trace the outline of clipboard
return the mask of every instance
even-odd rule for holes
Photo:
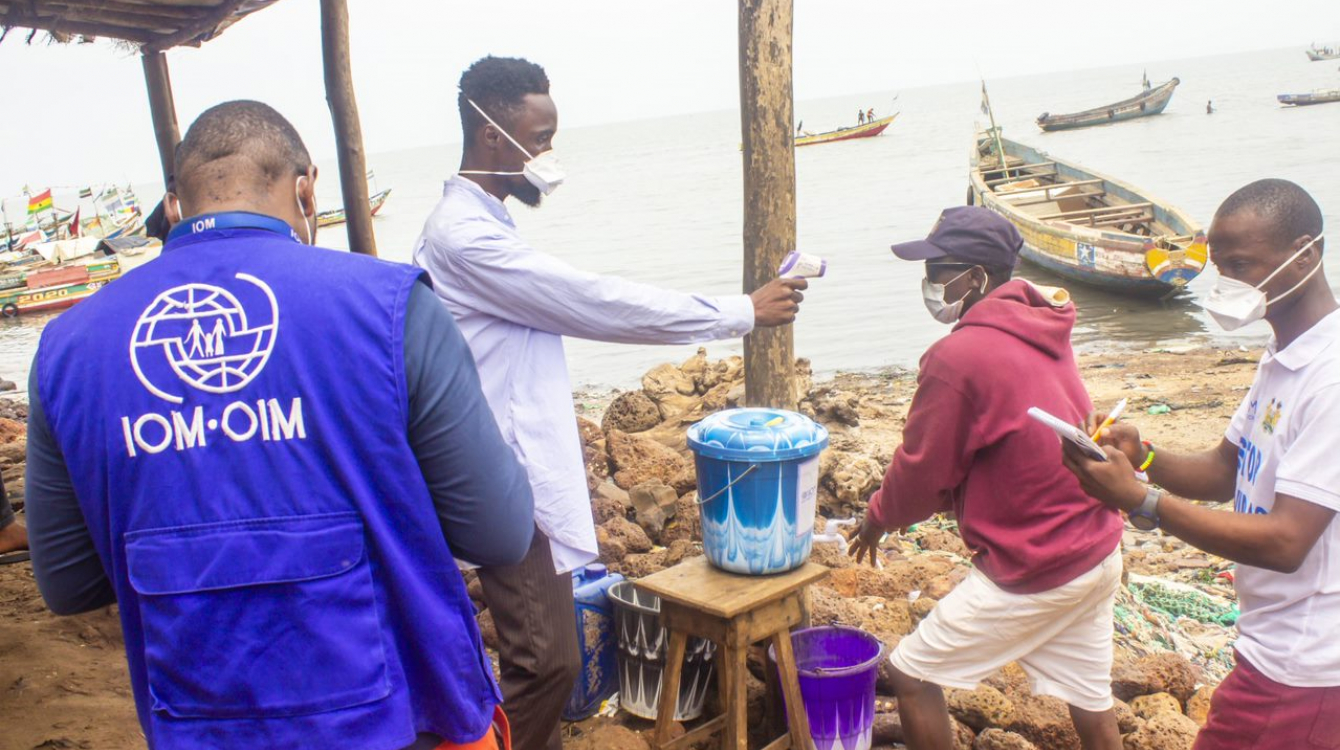
[[[1049,427],[1062,439],[1070,442],[1078,447],[1087,455],[1095,460],[1105,462],[1109,460],[1105,453],[1090,437],[1077,427],[1037,407],[1031,407],[1027,412],[1029,416]]]

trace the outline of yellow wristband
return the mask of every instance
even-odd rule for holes
[[[1148,449],[1148,454],[1144,461],[1140,466],[1138,470],[1140,472],[1146,472],[1153,462],[1155,457],[1155,452],[1151,444],[1147,443],[1143,443]]]

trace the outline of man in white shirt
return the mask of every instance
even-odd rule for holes
[[[714,297],[685,294],[578,270],[559,259],[536,250],[520,237],[503,201],[510,196],[533,207],[564,178],[551,149],[558,117],[543,68],[521,59],[487,57],[473,64],[461,77],[459,101],[465,145],[459,174],[446,181],[444,196],[427,221],[414,251],[414,263],[428,270],[436,292],[455,317],[472,350],[486,396],[503,433],[526,467],[535,498],[535,539],[528,557],[518,566],[480,569],[484,597],[498,631],[504,696],[516,750],[560,750],[559,719],[579,668],[570,571],[594,560],[598,554],[580,441],[575,423],[562,336],[636,344],[681,344],[742,337],[756,327],[792,323],[807,285],[804,280],[776,280],[749,295]]]
[[[1176,454],[1142,441],[1132,425],[1116,424],[1102,435],[1110,461],[1098,463],[1068,448],[1065,461],[1093,497],[1126,511],[1137,529],[1159,528],[1207,551],[1237,562],[1236,585],[1241,605],[1236,667],[1215,692],[1207,725],[1200,733],[1194,750],[1315,750],[1340,748],[1340,524],[1335,521],[1340,502],[1340,350],[1340,308],[1323,272],[1322,213],[1313,199],[1297,184],[1275,179],[1255,182],[1232,194],[1217,211],[1209,233],[1210,252],[1222,278],[1204,306],[1228,330],[1262,318],[1274,329],[1252,386],[1217,448],[1198,454]],[[1234,503],[1234,512],[1219,512],[1171,496]],[[1169,493],[1146,487],[1134,479],[1133,466],[1147,470],[1150,479]]]

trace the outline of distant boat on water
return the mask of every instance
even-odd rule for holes
[[[1135,187],[1004,137],[995,128],[977,133],[971,156],[969,202],[1002,214],[1019,229],[1025,242],[1020,255],[1027,261],[1067,279],[1115,292],[1138,296],[1163,296],[1183,288],[1203,270],[1208,258],[1206,239],[1201,227],[1181,210]]]
[[[1311,62],[1340,59],[1340,49],[1329,47],[1318,47],[1314,44],[1310,49],[1306,50],[1306,54]]]
[[[343,207],[321,212],[317,215],[317,227],[326,227],[344,223],[348,220],[345,210]],[[372,195],[369,200],[370,214],[375,217],[389,196],[392,189],[388,188]]]
[[[1036,119],[1037,124],[1043,131],[1050,131],[1080,128],[1161,114],[1168,104],[1180,80],[1175,77],[1169,81],[1156,87],[1148,87],[1138,95],[1115,103],[1074,113],[1054,115],[1045,112]]]
[[[900,113],[874,120],[866,123],[815,134],[809,133],[796,134],[793,144],[797,147],[848,140],[874,137],[880,135],[896,118]]]
[[[1340,89],[1330,89],[1328,90],[1317,90],[1309,93],[1297,94],[1283,94],[1277,95],[1277,99],[1281,105],[1292,107],[1340,102]]]

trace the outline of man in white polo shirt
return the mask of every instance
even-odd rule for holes
[[[1231,195],[1218,210],[1208,235],[1212,257],[1222,277],[1204,306],[1226,330],[1264,318],[1274,330],[1251,388],[1217,448],[1198,454],[1175,454],[1142,441],[1133,425],[1116,424],[1102,436],[1110,461],[1098,463],[1068,448],[1065,461],[1092,496],[1125,511],[1137,529],[1160,528],[1198,547],[1239,563],[1235,580],[1242,613],[1238,623],[1237,666],[1215,692],[1207,725],[1198,737],[1194,750],[1315,750],[1340,748],[1340,524],[1334,520],[1340,505],[1340,309],[1323,272],[1322,213],[1313,199],[1299,186],[1281,179],[1255,181]],[[1232,514],[1194,505],[1134,480],[1133,467],[1144,468],[1159,487],[1180,497],[1234,503]]]

